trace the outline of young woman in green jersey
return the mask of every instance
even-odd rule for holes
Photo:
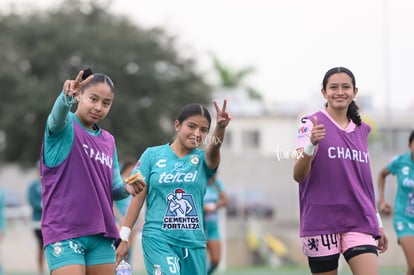
[[[386,177],[391,174],[397,176],[397,190],[394,201],[393,222],[394,229],[398,238],[398,242],[404,253],[407,263],[407,274],[414,274],[414,190],[414,131],[412,131],[408,140],[408,152],[393,157],[385,167],[380,172],[378,178],[378,205],[380,210],[383,215],[392,215],[392,207],[386,202],[384,193],[385,191]]]
[[[139,159],[133,173],[140,172],[145,179],[146,185],[145,190],[133,198],[127,212],[120,234],[122,240],[117,249],[117,262],[121,261],[123,257],[127,257],[128,245],[128,239],[131,229],[134,225],[145,200],[146,200],[146,212],[142,235],[142,245],[146,270],[148,274],[168,274],[181,275],[206,274],[206,239],[203,227],[204,223],[203,202],[208,180],[215,174],[220,162],[220,150],[226,129],[231,119],[230,115],[226,110],[226,100],[221,109],[217,103],[213,101],[216,112],[216,125],[210,138],[206,140],[211,124],[211,117],[208,110],[200,104],[190,104],[183,107],[174,123],[176,137],[172,143],[147,148]],[[198,148],[207,142],[205,149]]]

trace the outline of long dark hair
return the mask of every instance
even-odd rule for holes
[[[326,90],[326,88],[329,78],[334,74],[341,73],[345,73],[350,77],[352,82],[353,87],[354,91],[356,87],[356,82],[354,74],[348,69],[344,67],[336,67],[330,69],[326,72],[322,82],[322,86],[323,90]],[[361,119],[359,111],[359,108],[355,101],[356,100],[353,100],[348,107],[347,113],[347,117],[353,121],[356,125],[360,126],[361,124]],[[327,104],[326,102],[325,107],[327,107],[328,103]]]
[[[210,129],[211,121],[211,116],[207,108],[204,106],[200,104],[195,103],[192,103],[185,105],[180,111],[177,117],[178,122],[179,121],[180,125],[183,121],[192,116],[200,115],[207,119]]]
[[[93,73],[91,69],[89,68],[83,70],[82,80],[85,80],[88,76],[93,75],[93,79],[86,85],[82,88],[82,92],[88,88],[89,87],[95,85],[99,83],[104,83],[108,85],[111,89],[112,92],[114,92],[114,86],[113,82],[110,78],[110,77],[104,74],[100,73]]]

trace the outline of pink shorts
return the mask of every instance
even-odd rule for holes
[[[349,233],[319,235],[317,236],[302,237],[301,239],[303,252],[306,256],[311,257],[319,257],[333,255],[340,253],[343,253],[352,247],[368,245],[377,246],[376,240],[374,239],[372,235],[356,232],[347,232]]]

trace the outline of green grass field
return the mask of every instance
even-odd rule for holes
[[[214,275],[301,275],[310,274],[309,270],[303,267],[287,266],[275,268],[262,267],[240,268],[229,268],[225,271],[217,271]],[[405,267],[399,267],[381,267],[380,271],[380,275],[405,275],[406,273]],[[5,272],[4,275],[37,275],[37,272]],[[349,268],[345,267],[340,270],[339,275],[352,275]],[[145,273],[141,272],[134,272],[133,275],[145,275]]]

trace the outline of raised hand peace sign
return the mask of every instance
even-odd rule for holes
[[[92,79],[93,78],[93,74],[92,74],[86,78],[87,79],[82,80],[82,77],[85,71],[81,70],[76,77],[75,80],[66,80],[64,83],[63,88],[63,92],[67,95],[73,97],[77,95],[83,87],[89,83]]]
[[[216,110],[216,118],[217,126],[220,127],[224,128],[228,126],[229,122],[231,121],[231,117],[229,113],[227,112],[226,111],[227,100],[224,100],[223,105],[221,109],[220,108],[217,102],[218,101],[213,101],[214,106]]]

